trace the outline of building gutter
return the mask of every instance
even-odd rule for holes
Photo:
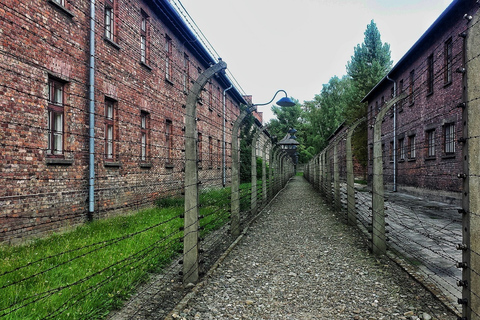
[[[223,139],[222,144],[222,175],[223,187],[227,186],[226,185],[226,152],[225,148],[226,138],[226,128],[225,124],[226,120],[226,92],[234,87],[231,84],[228,88],[223,91],[223,99],[222,103],[223,107],[223,113],[222,134]]]
[[[94,97],[95,91],[95,0],[90,0],[90,39],[89,74],[89,182],[88,201],[89,199],[88,218],[90,221],[93,217],[94,210],[95,192],[94,186],[95,180],[95,95]]]

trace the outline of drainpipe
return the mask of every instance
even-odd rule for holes
[[[226,92],[234,87],[231,84],[230,87],[229,87],[223,91],[223,100],[222,105],[223,103],[223,116],[222,133],[223,137],[222,146],[222,175],[223,187],[227,186],[226,185],[226,152],[225,148],[226,136],[226,130],[225,126],[226,116]]]
[[[397,190],[397,185],[396,181],[397,175],[397,170],[396,165],[397,167],[396,155],[397,151],[396,150],[396,102],[393,106],[393,190],[391,191],[396,192]],[[386,79],[393,82],[394,88],[393,98],[395,98],[397,94],[396,83],[396,82],[387,75]]]
[[[94,207],[94,200],[95,166],[95,99],[94,95],[95,91],[95,0],[90,0],[90,43],[89,72],[89,205],[88,218],[89,220],[93,219]]]

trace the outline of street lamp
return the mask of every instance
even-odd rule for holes
[[[231,232],[233,236],[238,236],[240,233],[240,199],[239,188],[240,184],[239,171],[239,162],[238,133],[240,125],[246,116],[248,114],[256,111],[258,106],[263,106],[272,103],[278,93],[282,92],[286,95],[275,103],[282,107],[291,107],[297,105],[293,100],[289,98],[285,90],[278,90],[269,102],[260,104],[252,104],[242,111],[234,123],[232,135],[232,175],[231,198]]]
[[[296,105],[296,103],[290,98],[288,96],[285,90],[278,90],[270,101],[266,103],[260,104],[254,104],[249,107],[252,111],[256,111],[257,110],[257,106],[262,106],[267,105],[273,102],[273,101],[278,94],[279,92],[283,92],[285,95],[286,96],[282,98],[276,102],[276,104],[282,107],[291,107]]]

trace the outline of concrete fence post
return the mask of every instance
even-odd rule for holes
[[[372,252],[379,255],[386,253],[385,218],[384,205],[384,194],[383,171],[382,146],[381,133],[382,120],[391,107],[400,100],[406,97],[406,92],[390,100],[380,111],[377,115],[374,126],[373,149],[373,170],[372,193],[372,225],[373,229],[372,234]]]
[[[269,145],[268,141],[266,139],[265,141],[262,156],[263,157],[262,162],[262,206],[266,204],[268,200],[267,178],[267,149]]]
[[[220,61],[203,72],[197,79],[187,97],[186,106],[185,129],[185,207],[184,220],[183,281],[184,285],[197,282],[199,277],[198,264],[198,214],[199,210],[198,183],[198,161],[197,143],[196,112],[197,99],[201,91],[209,79],[219,72],[226,69],[226,62]]]
[[[325,158],[326,156],[325,163],[326,176],[325,183],[325,193],[327,200],[331,205],[332,203],[332,175],[331,164],[331,160],[329,157],[329,152],[330,146],[328,146],[326,151]]]
[[[234,123],[232,131],[232,165],[231,170],[232,174],[231,191],[231,222],[230,231],[232,235],[236,237],[240,234],[240,167],[239,150],[238,137],[240,125],[248,113],[248,109],[242,110],[239,116]]]
[[[275,147],[272,143],[269,154],[269,184],[268,193],[269,199],[272,199],[274,195],[274,171],[275,163],[274,159]]]
[[[252,140],[251,166],[251,214],[256,214],[258,206],[257,199],[257,155],[256,157],[257,151],[257,145],[260,134],[264,132],[268,128],[265,126],[260,129],[257,128]]]
[[[341,140],[340,136],[335,142],[334,140],[333,159],[333,171],[334,193],[334,206],[336,211],[339,212],[341,211],[341,202],[340,181],[340,172],[339,163],[338,146]]]
[[[480,201],[480,115],[478,111],[480,107],[480,58],[478,54],[480,50],[480,18],[478,12],[468,24],[469,28],[465,42],[464,58],[466,71],[463,76],[465,90],[462,101],[464,126],[463,131],[463,138],[467,139],[463,146],[463,188],[462,211],[463,217],[462,221],[463,243],[461,247],[463,251],[461,264],[462,270],[462,300],[466,302],[463,306],[462,316],[466,319],[480,320]]]
[[[356,203],[355,199],[354,176],[353,156],[352,149],[352,137],[355,130],[361,123],[365,121],[365,117],[356,121],[349,129],[347,133],[346,142],[346,160],[347,182],[347,225],[356,225]]]
[[[326,169],[326,150],[323,150],[321,154],[321,159],[320,163],[321,167],[321,170],[320,175],[321,173],[320,180],[320,190],[321,194],[325,196],[326,194],[326,178],[327,174]]]

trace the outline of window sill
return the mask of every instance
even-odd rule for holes
[[[67,9],[63,6],[52,0],[48,0],[49,3],[60,11],[64,14],[71,18],[75,17],[75,16],[71,11]]]
[[[445,88],[449,86],[454,82],[450,81],[448,82],[446,82],[443,87]]]
[[[406,161],[409,162],[416,162],[416,158],[410,158]]]
[[[140,168],[147,169],[149,169],[153,167],[152,163],[140,163]]]
[[[168,78],[165,78],[165,82],[173,86],[174,85],[173,81]]]
[[[442,157],[443,160],[450,159],[455,159],[456,155],[455,157],[455,154],[447,154],[443,156]]]
[[[149,66],[146,62],[140,61],[140,65],[141,65],[149,71],[152,71],[152,67]]]
[[[46,158],[46,164],[49,165],[73,165],[75,160],[71,159],[57,158],[53,157],[51,157]]]
[[[432,96],[434,92],[432,90],[431,92],[427,92],[426,98],[427,97],[428,97]]]
[[[404,163],[405,161],[405,159],[402,159],[398,160],[398,163]]]
[[[104,161],[104,167],[111,167],[113,168],[118,167],[122,167],[122,164],[120,162],[108,161]]]
[[[428,157],[427,158],[426,156],[425,161],[429,161],[436,160],[436,156],[430,156]]]
[[[121,50],[121,48],[117,43],[112,40],[108,38],[105,37],[103,38],[105,42],[113,47],[118,50]]]
[[[413,107],[415,103],[416,102],[412,102],[408,104],[408,107]]]
[[[168,163],[166,165],[165,163],[165,168],[168,169],[173,169],[174,168],[174,164]]]

